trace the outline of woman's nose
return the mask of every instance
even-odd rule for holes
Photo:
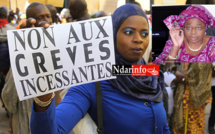
[[[194,34],[197,32],[196,28],[192,28],[191,33]]]
[[[136,33],[135,35],[134,33],[133,42],[138,43],[142,43],[143,41],[143,40],[142,36],[138,33]]]

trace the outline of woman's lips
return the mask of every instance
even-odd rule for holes
[[[142,48],[135,48],[131,49],[132,52],[136,54],[140,54],[144,51],[143,50]]]
[[[191,42],[192,41],[195,41],[199,38],[195,37],[190,37]]]

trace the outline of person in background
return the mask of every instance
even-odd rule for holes
[[[14,26],[10,25],[7,19],[7,12],[2,6],[0,9],[0,66],[1,64],[0,69],[0,71],[6,75],[6,74],[9,69],[10,65],[9,54],[7,38],[7,30],[14,30],[15,28]]]
[[[49,10],[51,14],[52,22],[54,24],[60,24],[60,21],[58,16],[57,15],[57,10],[53,5],[47,4],[46,6]]]
[[[14,30],[15,28],[15,27],[9,24],[7,18],[7,12],[4,7],[0,7],[0,72],[3,77],[2,76],[1,84],[4,85],[4,78],[9,70],[10,64],[9,52],[7,38],[7,30]],[[1,95],[2,87],[0,90],[0,95]],[[1,99],[1,96],[0,97]]]
[[[153,77],[145,76],[141,77],[127,76],[118,76],[116,79],[100,81],[101,85],[103,100],[103,109],[104,133],[110,134],[115,133],[119,134],[130,133],[140,133],[149,134],[153,133],[158,134],[169,134],[166,118],[166,113],[163,106],[162,97],[163,94],[162,89],[164,83],[160,83],[157,77]],[[31,130],[32,134],[45,133],[69,133],[80,119],[83,118],[87,111],[88,111],[92,118],[97,124],[96,107],[96,91],[95,82],[72,87],[71,87],[62,101],[55,109],[54,104],[55,99],[52,93],[35,98],[43,102],[47,102],[51,101],[51,105],[41,105],[35,102],[34,102],[32,111],[31,122]],[[149,29],[147,18],[141,8],[133,4],[126,4],[126,5],[119,7],[114,13],[112,17],[114,40],[116,63],[126,65],[139,64],[141,65],[146,63],[142,57],[148,45],[149,41],[148,33]],[[162,82],[162,77],[159,78]]]
[[[73,18],[71,17],[67,17],[66,20],[68,22],[73,22]]]
[[[10,119],[11,127],[9,131],[12,134],[30,134],[30,120],[31,110],[33,99],[23,100],[25,101],[19,101],[18,95],[16,89],[13,77],[12,70],[10,69],[6,77],[5,84],[5,85],[2,92],[2,98],[5,105],[5,106],[11,115],[11,121]]]
[[[3,88],[5,84],[5,78],[9,70],[10,66],[10,62],[9,51],[7,37],[7,30],[14,30],[15,28],[15,26],[10,24],[7,19],[8,15],[7,14],[7,8],[5,7],[0,7],[0,99],[2,100],[3,106],[6,109],[10,122],[12,118],[10,113],[5,105],[5,103],[2,97],[3,89]],[[9,122],[10,131],[11,130],[12,126],[11,122],[10,124]],[[7,96],[8,98],[10,97],[8,96]]]
[[[208,122],[208,130],[209,134],[215,134],[215,128],[214,130],[215,124],[215,113],[214,115],[215,111],[215,63],[213,63],[212,72],[211,84],[212,84],[211,88],[212,94],[212,100],[211,109]]]
[[[71,17],[70,12],[68,8],[63,8],[61,12],[60,11],[61,23],[66,23],[66,19],[67,17]]]
[[[177,70],[175,74],[176,77],[174,81],[174,85],[176,85],[174,93],[174,104],[172,117],[172,126],[174,134],[204,134],[205,128],[205,107],[208,100],[211,96],[211,76],[212,70],[211,72],[212,64],[210,63],[180,63],[180,65]]]
[[[95,12],[90,15],[92,19],[93,18],[97,18],[107,16],[107,13],[103,11],[98,11],[96,12]]]
[[[13,10],[11,10],[9,11],[8,20],[8,22],[12,24],[17,25],[21,19],[20,20],[19,12],[20,14],[19,10],[20,12],[19,8],[16,8],[16,10],[15,14]]]
[[[30,118],[32,107],[33,99],[31,99],[20,101],[19,100],[16,87],[15,86],[12,70],[10,69],[6,77],[5,85],[2,92],[2,98],[6,108],[7,108],[10,113],[12,113],[12,126],[11,133],[16,134],[30,134]],[[52,22],[51,15],[47,7],[44,5],[40,3],[33,3],[28,6],[28,7],[26,11],[28,21],[26,22],[28,23],[23,24],[22,28],[25,27],[30,27],[34,26],[36,27],[43,26],[45,21],[47,26],[52,24]],[[26,24],[29,23],[33,21],[33,25],[31,24]],[[33,19],[31,18],[35,18],[35,20]]]
[[[74,21],[78,21],[90,19],[91,18],[88,12],[87,5],[86,1],[84,0],[70,0],[69,7],[70,13],[73,18]]]

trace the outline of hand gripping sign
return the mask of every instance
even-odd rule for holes
[[[20,100],[23,100],[46,94],[52,92],[69,87],[86,83],[116,78],[111,73],[112,65],[115,64],[114,50],[112,22],[111,17],[102,17],[104,18],[92,19],[85,21],[76,22],[57,25],[50,26],[48,29],[40,28],[32,28],[7,31],[11,63],[11,65],[15,83],[18,94]]]

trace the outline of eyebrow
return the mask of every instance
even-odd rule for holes
[[[129,29],[127,28],[134,30],[136,30],[136,28],[130,27],[125,27],[121,30]],[[149,31],[149,29],[142,29],[142,31]]]

